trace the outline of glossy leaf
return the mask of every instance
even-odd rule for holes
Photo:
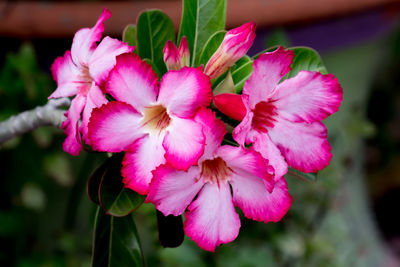
[[[160,71],[152,60],[146,58],[146,59],[143,60],[150,65],[151,65],[152,69],[155,71],[159,78],[161,78],[163,74],[164,73],[160,73],[162,72]]]
[[[285,30],[282,28],[277,28],[269,34],[267,39],[266,42],[266,46],[269,47],[279,46],[288,47],[290,46],[291,42],[289,37]]]
[[[121,169],[122,165],[123,153],[115,154],[109,159],[108,167],[103,174],[99,188],[99,195],[100,205],[105,209],[106,213],[115,216],[125,216],[138,208],[144,201],[145,197],[135,192],[130,189],[125,188],[122,182]]]
[[[228,73],[228,71],[225,72],[225,73],[218,77],[212,80],[211,81],[212,85],[212,89],[214,90],[222,84]]]
[[[137,29],[136,25],[132,24],[130,24],[126,26],[123,32],[123,41],[128,43],[128,45],[137,47],[136,46],[137,44]]]
[[[158,229],[159,237],[160,244],[164,247],[177,247],[181,245],[184,239],[183,223],[181,215],[177,216],[170,215],[164,216],[160,211],[156,210],[157,216]]]
[[[203,64],[205,68],[205,66],[211,57],[219,47],[221,44],[226,33],[225,29],[224,31],[219,31],[214,33],[208,40],[203,48],[201,53],[199,57],[199,65]]]
[[[163,50],[165,45],[168,40],[175,42],[175,33],[174,26],[170,18],[160,10],[151,10],[143,12],[139,17],[137,24],[137,47],[139,56],[143,59],[147,58],[151,60],[157,68],[159,70],[159,74],[164,74],[167,70],[163,60]]]
[[[313,173],[304,173],[294,169],[290,167],[289,167],[288,171],[287,176],[290,176],[299,179],[307,181],[316,181],[317,177],[317,174]]]
[[[87,182],[87,194],[90,200],[95,203],[95,204],[100,205],[99,197],[98,193],[102,178],[104,174],[108,168],[110,163],[110,158],[109,158],[94,171],[90,176]]]
[[[234,85],[236,89],[236,93],[241,93],[243,86],[245,82],[250,76],[252,73],[253,69],[252,64],[253,62],[251,58],[246,55],[245,55],[234,64],[230,69],[233,82]],[[213,84],[213,88],[217,88],[218,87],[223,83],[226,77],[225,73],[224,75],[216,79],[215,80]]]
[[[130,215],[123,217],[115,217],[108,215],[100,208],[98,207],[95,220],[91,266],[96,267],[138,266],[144,266],[144,261],[139,238],[133,217],[134,216]]]
[[[295,55],[292,65],[292,70],[283,78],[290,78],[296,76],[299,71],[302,70],[315,71],[323,73],[321,74],[326,74],[328,73],[325,67],[322,62],[322,60],[319,54],[314,50],[310,48],[306,47],[292,47],[294,48],[289,48],[294,51]]]
[[[202,50],[208,39],[217,31],[224,30],[225,26],[226,10],[227,5],[226,0],[183,0],[183,9],[181,24],[178,36],[179,42],[183,35],[187,37],[190,53],[191,51],[191,66],[199,66],[199,57]]]
[[[252,59],[246,55],[239,60],[238,60],[232,68],[231,73],[232,77],[236,90],[237,93],[240,93],[243,89],[243,88],[245,81],[249,78],[253,71],[252,63],[253,63]]]

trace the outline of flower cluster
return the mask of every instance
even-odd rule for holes
[[[164,59],[168,72],[160,79],[150,66],[133,52],[134,48],[118,40],[106,37],[97,45],[104,29],[104,22],[111,14],[105,9],[93,29],[82,29],[75,34],[71,50],[55,60],[51,70],[58,86],[50,98],[75,96],[62,126],[67,136],[63,149],[73,155],[78,155],[82,147],[82,140],[95,150],[107,152],[125,152],[121,172],[125,186],[143,195],[147,195],[146,202],[152,203],[165,215],[185,215],[184,232],[202,248],[213,252],[218,245],[234,240],[238,234],[241,223],[234,207],[239,207],[247,218],[264,222],[277,222],[286,214],[292,203],[284,176],[288,170],[288,165],[302,172],[315,172],[326,167],[332,157],[325,127],[320,121],[338,110],[342,97],[342,90],[334,75],[323,75],[317,72],[301,71],[295,77],[279,82],[291,69],[294,53],[281,47],[274,51],[260,55],[253,63],[253,73],[245,83],[242,95],[226,94],[213,95],[210,81],[225,73],[237,60],[244,56],[255,38],[255,24],[250,22],[228,32],[221,44],[204,67],[189,67],[190,54],[186,38],[182,37],[179,49],[170,40],[165,44]],[[231,134],[238,146],[221,145],[226,133],[225,123],[211,110],[211,101],[223,113],[241,122]],[[114,100],[108,101],[104,94],[109,94]]]

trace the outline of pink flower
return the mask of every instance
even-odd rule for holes
[[[172,41],[168,40],[165,46],[163,51],[164,53],[164,61],[166,65],[168,70],[178,70],[186,66],[189,66],[190,62],[190,54],[186,37],[184,36],[183,36],[180,43],[179,50],[176,46]]]
[[[103,85],[107,77],[109,72],[115,64],[115,57],[120,54],[133,51],[134,47],[130,47],[125,43],[109,37],[105,37],[97,47],[96,43],[101,40],[101,35],[104,30],[104,21],[110,17],[111,13],[105,8],[96,24],[93,28],[85,28],[80,30],[75,34],[72,45],[71,51],[66,51],[63,57],[58,57],[52,65],[52,71],[53,77],[59,87],[50,95],[49,99],[52,98],[76,96],[72,101],[71,105],[66,115],[67,119],[63,122],[62,127],[67,137],[63,145],[64,150],[73,155],[78,155],[82,148],[80,133],[82,133],[83,138],[86,143],[90,145],[90,141],[87,137],[87,126],[92,109],[106,103],[107,101],[99,87]],[[82,123],[79,128],[79,121],[82,116]]]
[[[226,132],[224,123],[216,118],[214,113],[207,109],[201,109],[194,119],[202,125],[206,138],[206,144],[203,156],[199,160],[197,166],[193,166],[186,171],[177,170],[167,164],[161,165],[153,172],[154,176],[146,202],[154,203],[157,209],[167,215],[172,214],[176,216],[182,214],[188,208],[185,214],[184,231],[190,237],[203,249],[214,252],[216,246],[233,241],[237,237],[240,226],[239,217],[235,210],[235,206],[239,207],[247,218],[266,223],[270,221],[275,222],[279,221],[290,208],[292,200],[290,196],[284,178],[274,184],[271,174],[272,169],[266,162],[259,153],[242,147],[220,146],[222,140]]]
[[[208,62],[205,68],[205,73],[212,79],[219,77],[221,75],[238,60],[245,55],[251,46],[255,38],[255,32],[256,24],[253,22],[249,22],[237,28],[231,30],[227,32],[220,46],[217,50],[212,56]]]
[[[201,68],[193,68],[185,67],[178,71],[170,71],[165,74],[159,85],[157,76],[150,66],[139,58],[136,54],[131,53],[118,56],[116,65],[110,73],[106,89],[116,100],[93,110],[89,125],[89,135],[94,149],[102,151],[115,152],[126,151],[121,170],[125,186],[146,195],[152,176],[151,171],[161,164],[167,162],[175,168],[183,170],[187,170],[191,165],[195,164],[203,153],[205,144],[205,138],[200,124],[196,123],[193,119],[198,109],[209,105],[212,98],[211,84],[209,78],[202,72]]]
[[[253,64],[254,71],[250,77],[245,83],[242,96],[230,94],[223,94],[216,96],[214,102],[220,111],[227,113],[233,117],[242,121],[233,132],[234,139],[241,145],[253,143],[253,148],[261,153],[275,169],[275,173],[277,180],[287,172],[288,165],[302,172],[316,172],[326,167],[329,163],[332,156],[330,144],[327,140],[327,129],[321,121],[338,110],[342,99],[342,89],[337,79],[331,74],[323,75],[317,72],[307,71],[300,71],[295,77],[279,82],[291,69],[290,65],[294,57],[294,52],[280,47],[273,52],[261,55]]]

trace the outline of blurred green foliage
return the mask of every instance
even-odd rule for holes
[[[90,204],[85,195],[85,186],[87,178],[92,170],[104,159],[105,155],[84,153],[79,157],[72,157],[62,151],[62,144],[64,137],[61,130],[49,127],[44,127],[10,141],[0,147],[0,160],[2,169],[0,191],[0,266],[89,266],[91,249],[91,232],[95,208]],[[24,43],[17,53],[9,53],[0,67],[0,120],[4,120],[10,116],[46,103],[48,95],[54,90],[55,84],[50,75],[39,68],[38,62],[32,44]]]
[[[9,116],[26,109],[31,109],[37,105],[41,105],[47,102],[47,97],[53,90],[55,84],[47,73],[40,70],[37,61],[33,47],[28,43],[22,45],[17,53],[11,53],[7,54],[3,66],[1,66],[0,77],[0,120],[3,120]]]

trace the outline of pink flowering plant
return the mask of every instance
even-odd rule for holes
[[[161,245],[168,247],[178,246],[183,240],[183,232],[202,249],[213,252],[220,245],[234,241],[239,233],[241,222],[237,207],[246,218],[265,223],[278,223],[290,209],[292,202],[285,176],[290,173],[305,179],[315,179],[316,173],[329,165],[332,156],[326,127],[321,121],[339,110],[342,99],[342,88],[334,75],[328,74],[316,52],[308,48],[270,47],[253,58],[246,55],[256,36],[256,23],[250,22],[225,32],[226,1],[216,0],[199,5],[198,1],[183,1],[183,15],[177,38],[172,21],[163,12],[156,10],[145,11],[139,17],[136,25],[128,25],[124,32],[122,41],[107,36],[102,39],[105,21],[112,16],[106,8],[93,27],[79,30],[73,40],[71,50],[55,60],[51,70],[58,87],[48,98],[72,97],[72,101],[62,126],[66,135],[63,150],[77,156],[82,150],[108,153],[109,157],[89,178],[87,188],[89,198],[99,206],[95,222],[92,264],[96,267],[108,262],[109,266],[142,265],[143,261],[138,237],[131,213],[144,202],[154,204],[159,222],[159,234]]]

